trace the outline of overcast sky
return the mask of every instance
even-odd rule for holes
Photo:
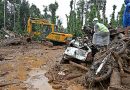
[[[66,28],[66,18],[65,14],[69,14],[70,10],[70,5],[69,7],[70,3],[71,0],[55,0],[58,2],[59,6],[58,11],[57,9],[57,14],[62,20],[64,28],[65,26]],[[110,17],[110,13],[111,14],[113,10],[112,11],[112,6],[115,4],[117,6],[116,13],[116,15],[119,10],[120,12],[121,7],[124,2],[124,0],[107,0],[106,11],[106,16],[109,17]],[[44,5],[48,6],[50,3],[54,3],[56,1],[54,0],[28,0],[31,5],[32,3],[36,5],[41,11],[43,14],[43,8],[44,10],[43,5]]]

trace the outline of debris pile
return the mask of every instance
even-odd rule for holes
[[[128,39],[122,39],[122,37],[120,37],[121,33],[114,32],[114,34],[112,34],[113,37],[111,42],[107,49],[100,49],[99,52],[94,55],[91,55],[95,57],[93,57],[93,61],[92,63],[86,60],[82,60],[78,59],[80,56],[80,59],[83,54],[80,54],[75,53],[72,55],[76,55],[77,54],[78,57],[70,55],[74,50],[72,50],[70,52],[66,49],[69,53],[64,53],[63,57],[62,61],[61,59],[62,64],[59,64],[55,66],[47,73],[47,77],[50,79],[50,83],[53,85],[61,85],[60,88],[68,88],[66,87],[70,84],[65,82],[70,82],[76,84],[76,85],[79,84],[83,86],[88,89],[103,90],[129,90],[130,88],[130,84],[128,80],[130,71],[130,49],[129,44],[130,46],[130,40]],[[81,50],[81,52],[83,48],[78,47],[78,48],[79,49],[75,49],[77,52],[77,50]],[[67,47],[72,47],[77,48],[76,46],[72,46],[70,45]],[[93,52],[92,48],[89,46],[92,51]],[[69,55],[69,58],[68,56],[64,56],[65,55]],[[67,62],[62,62],[65,61],[65,58]],[[60,82],[62,83],[59,83]]]
[[[111,42],[107,48],[94,46],[91,42],[91,41],[92,40],[87,38],[92,38],[91,35],[93,33],[92,31],[88,33],[87,37],[83,38],[77,37],[74,41],[73,39],[65,49],[64,54],[63,52],[64,48],[63,46],[59,47],[53,46],[53,44],[47,41],[43,40],[42,45],[45,45],[40,47],[38,46],[40,45],[31,43],[30,39],[27,40],[28,43],[29,41],[32,45],[29,44],[17,46],[18,45],[21,44],[26,41],[23,37],[17,36],[16,37],[11,34],[10,37],[6,37],[3,42],[4,43],[0,43],[6,47],[1,48],[0,60],[1,64],[0,77],[1,78],[0,87],[5,88],[3,87],[10,86],[10,84],[15,85],[19,87],[25,84],[26,83],[20,82],[22,78],[24,82],[27,79],[28,73],[32,68],[46,68],[48,72],[45,74],[49,81],[46,81],[52,85],[52,88],[60,90],[76,90],[78,89],[71,89],[74,88],[81,88],[79,90],[89,89],[100,90],[130,90],[130,81],[129,83],[130,77],[129,78],[130,70],[130,40],[128,39],[122,39],[124,30],[120,32],[112,31],[111,32]],[[10,75],[14,77],[10,80],[14,80],[14,82],[10,82],[3,77],[9,76]],[[6,56],[2,54],[6,49],[6,48],[10,48],[8,52],[12,55],[10,57],[7,52],[4,53],[8,54]],[[42,82],[42,76],[40,72],[40,76],[36,75],[35,79],[40,78]],[[7,46],[9,46],[10,45],[16,45],[11,47],[15,48],[13,52],[12,54],[12,48]],[[4,65],[9,67],[9,68],[2,69]],[[4,63],[9,63],[10,67]],[[45,46],[53,47],[49,48]],[[20,66],[17,68],[15,67]],[[47,66],[48,65],[49,69]],[[16,83],[15,81],[16,78]]]
[[[130,53],[128,53],[130,48],[129,49],[129,45],[130,41],[129,40],[127,41],[128,40],[121,41],[123,40],[118,40],[117,42],[113,41],[111,45],[110,43],[110,46],[107,51],[103,52],[96,53],[99,55],[95,55],[95,58],[93,63],[86,75],[85,78],[87,83],[87,87],[91,88],[95,87],[97,82],[100,83],[101,83],[106,80],[107,80],[107,83],[109,80],[108,86],[106,87],[103,85],[103,89],[104,88],[108,88],[108,90],[129,90],[130,88],[129,86],[126,86],[122,85],[122,77],[123,79],[125,75],[125,78],[128,77],[126,73],[130,73],[129,66],[130,66],[129,61],[130,63],[130,59],[129,57]]]
[[[5,46],[16,45],[25,44],[26,42],[26,37],[25,37],[18,35],[15,33],[9,30],[3,29],[3,28],[0,30],[3,37],[2,38],[0,41],[0,46]]]

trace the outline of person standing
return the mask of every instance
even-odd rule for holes
[[[110,33],[108,29],[104,24],[100,23],[99,23],[97,18],[95,18],[93,19],[94,27],[94,31],[92,43],[97,46],[107,46],[109,44],[110,40]]]

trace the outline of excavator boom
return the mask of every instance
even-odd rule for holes
[[[30,37],[33,35],[40,35],[41,33],[36,31],[35,33],[32,29],[32,25],[35,24],[43,25],[51,27],[51,31],[46,37],[47,40],[59,42],[65,43],[68,42],[68,38],[72,38],[74,36],[72,34],[68,34],[56,32],[55,32],[54,28],[55,30],[55,25],[50,23],[48,20],[44,19],[33,18],[29,18],[28,21],[27,31],[30,35]]]

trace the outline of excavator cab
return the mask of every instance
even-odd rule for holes
[[[63,32],[58,32],[58,29],[56,25],[50,23],[48,20],[35,18],[29,18],[28,21],[27,32],[28,32],[30,37],[36,36],[34,35],[40,36],[44,39],[45,39],[56,42],[67,43],[72,39],[73,35],[71,34],[67,34]],[[41,28],[36,28],[34,31],[33,28],[34,25],[37,25]],[[40,30],[37,30],[38,29]]]

